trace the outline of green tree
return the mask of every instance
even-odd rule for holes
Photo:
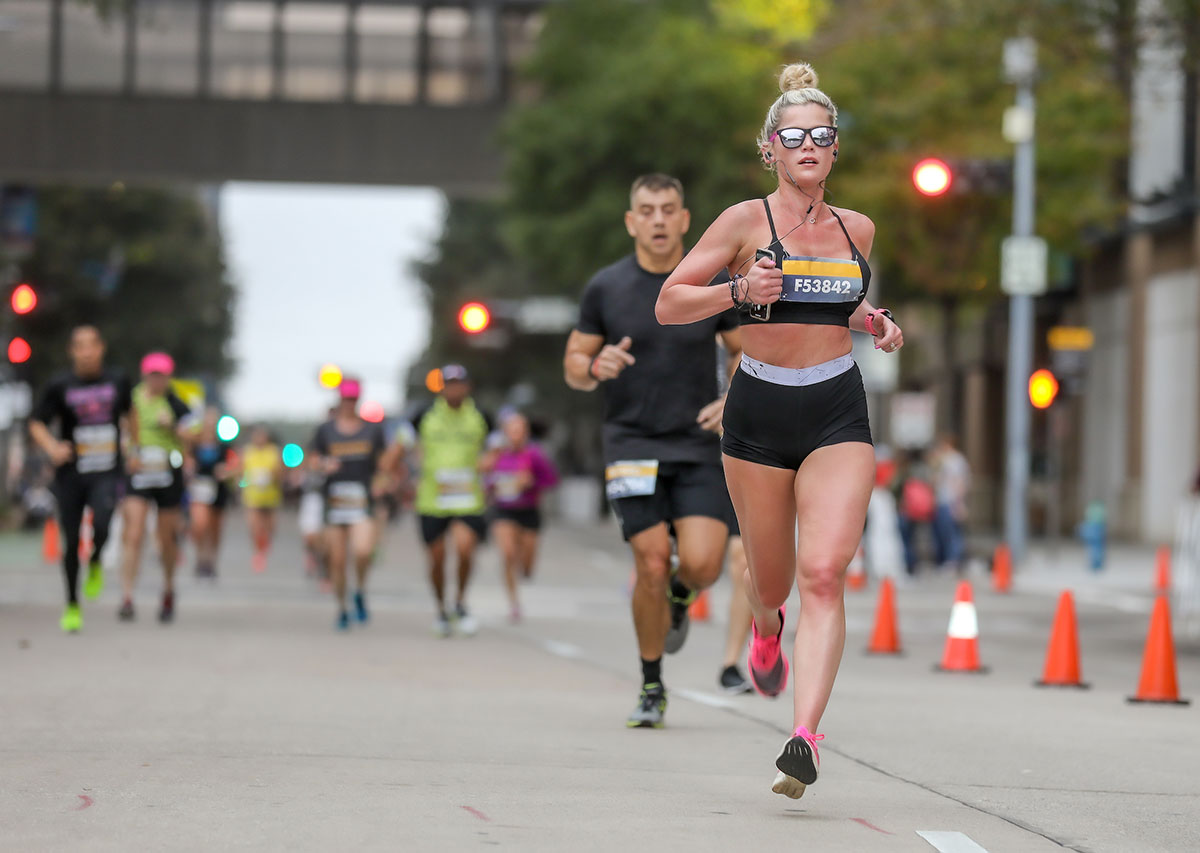
[[[197,197],[183,192],[155,189],[107,189],[54,187],[38,189],[38,223],[33,252],[19,264],[21,277],[33,285],[41,298],[35,311],[16,323],[33,346],[34,356],[28,366],[28,378],[36,385],[67,364],[65,349],[71,327],[87,322],[99,326],[108,343],[110,362],[132,372],[145,352],[159,348],[173,354],[180,374],[219,379],[229,375],[233,364],[226,350],[231,333],[235,291],[227,276],[220,239]]]

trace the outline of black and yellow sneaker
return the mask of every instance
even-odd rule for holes
[[[698,595],[697,591],[690,589],[678,579],[677,573],[673,573],[668,588],[670,615],[670,623],[664,643],[664,651],[669,654],[674,654],[682,648],[687,638],[690,625],[689,608]]]
[[[627,728],[661,728],[664,723],[664,716],[667,705],[667,696],[665,688],[661,683],[643,684],[639,698],[639,703],[627,720]]]

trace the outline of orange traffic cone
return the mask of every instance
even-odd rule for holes
[[[1011,590],[1012,578],[1011,550],[1007,544],[1001,543],[996,548],[994,554],[992,576],[994,590],[998,592],[1007,592]]]
[[[702,590],[689,607],[689,615],[692,620],[701,622],[709,620],[710,616],[709,595],[707,590]]]
[[[1166,593],[1170,590],[1171,582],[1171,555],[1170,548],[1164,545],[1159,547],[1156,552],[1156,575],[1155,590],[1159,593]]]
[[[53,515],[46,519],[43,530],[42,549],[43,561],[48,564],[57,563],[61,558],[61,547],[59,537],[59,529],[57,520]]]
[[[1080,658],[1076,618],[1073,597],[1070,591],[1064,591],[1060,596],[1059,602],[1049,643],[1042,679],[1034,684],[1038,686],[1055,686],[1087,688],[1091,685],[1081,682]]]
[[[1191,700],[1180,699],[1176,676],[1175,659],[1168,602],[1164,595],[1159,595],[1155,601],[1144,651],[1143,661],[1137,694],[1127,698],[1131,702],[1161,703],[1187,705]]]
[[[982,673],[988,671],[980,664],[978,645],[978,621],[969,581],[961,581],[958,586],[949,622],[942,663],[934,668],[943,671],[948,671]]]
[[[881,585],[876,613],[874,630],[867,651],[873,654],[901,654],[901,645],[898,631],[893,581],[889,578],[884,578]]]
[[[863,548],[860,545],[849,565],[846,577],[846,587],[852,590],[861,590],[866,588],[867,584],[867,576],[865,571],[864,554]]]

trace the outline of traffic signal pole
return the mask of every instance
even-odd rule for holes
[[[1028,535],[1027,496],[1030,467],[1030,406],[1026,398],[1026,384],[1031,372],[1033,356],[1034,304],[1032,294],[1010,295],[1006,401],[1006,469],[1004,515],[1004,538],[1015,559],[1021,559],[1026,551]],[[1015,145],[1012,233],[1015,238],[1034,236],[1035,146],[1032,124],[1035,107],[1033,85],[1036,69],[1036,56],[1032,39],[1012,39],[1005,49],[1005,70],[1010,81],[1016,83],[1016,107],[1028,116],[1030,129]]]

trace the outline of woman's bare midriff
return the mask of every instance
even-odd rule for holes
[[[764,324],[760,325],[741,325],[743,352],[754,359],[777,366],[791,368],[808,368],[841,357],[851,351],[851,336],[848,328],[839,326],[791,324]]]

